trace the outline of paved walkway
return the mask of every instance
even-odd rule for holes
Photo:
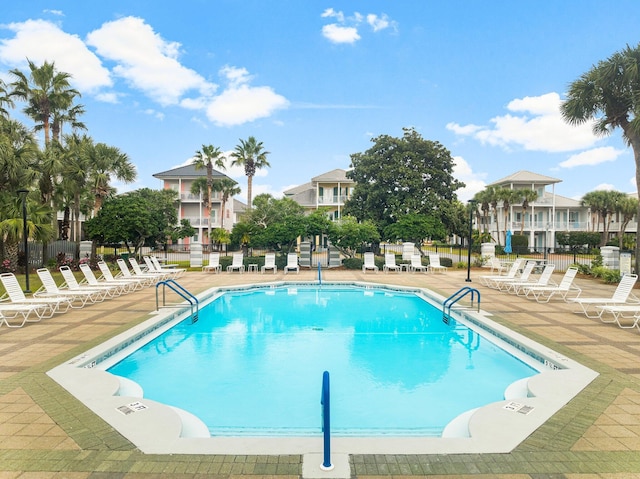
[[[85,479],[177,477],[186,478],[258,476],[301,477],[302,456],[235,456],[145,455],[46,376],[45,371],[143,320],[155,307],[155,288],[149,289],[73,311],[17,329],[0,328],[0,479],[57,478]],[[494,319],[598,371],[601,375],[576,398],[509,454],[405,455],[354,455],[350,457],[352,476],[367,479],[377,476],[406,476],[512,478],[640,478],[640,332],[636,329],[626,330],[572,313],[571,305],[555,302],[543,305],[482,287],[476,278],[487,271],[472,270],[473,285],[482,291],[482,308],[495,314]],[[324,271],[323,280],[357,280],[427,287],[447,296],[466,285],[466,270],[450,270],[445,275],[364,273],[357,271]],[[318,276],[315,271],[303,271],[300,275],[220,274],[188,273],[179,282],[196,293],[215,285],[294,279],[313,280]],[[610,296],[614,287],[589,279],[577,279],[584,296]]]

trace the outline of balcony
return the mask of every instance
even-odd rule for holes
[[[318,196],[318,204],[327,205],[341,205],[345,203],[348,199],[348,195],[326,195],[322,196]]]

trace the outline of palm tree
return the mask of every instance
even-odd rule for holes
[[[17,121],[13,120],[2,120],[0,123],[0,192],[8,192],[13,195],[17,190],[31,184],[34,181],[36,172],[34,168],[38,153],[38,149],[37,144],[33,136],[24,125]]]
[[[523,235],[526,213],[528,209],[530,202],[534,201],[539,197],[536,191],[529,189],[517,189],[518,197],[518,201],[522,201],[522,219],[521,224],[520,235]]]
[[[227,169],[224,163],[224,157],[222,152],[219,148],[212,145],[202,145],[202,149],[196,152],[195,156],[194,165],[196,170],[206,168],[207,172],[206,182],[207,188],[207,199],[205,203],[209,211],[208,232],[208,240],[211,241],[211,211],[213,180],[213,170],[214,162],[216,167],[223,169]]]
[[[263,150],[263,142],[258,142],[252,135],[245,141],[240,138],[240,144],[236,146],[234,152],[230,155],[235,159],[231,162],[233,166],[238,165],[244,166],[245,174],[247,177],[247,195],[248,209],[252,208],[252,179],[258,169],[270,166],[266,156],[271,153]]]
[[[51,137],[51,128],[55,117],[61,117],[72,108],[74,98],[81,95],[77,90],[71,88],[70,81],[71,75],[63,72],[56,72],[55,62],[49,63],[45,61],[43,65],[39,67],[29,60],[28,64],[30,72],[28,76],[16,68],[9,73],[16,79],[11,83],[12,91],[10,95],[26,102],[23,112],[36,121],[35,129],[44,131],[45,146],[49,145]]]
[[[213,190],[221,193],[221,220],[220,222],[221,228],[224,228],[224,214],[226,210],[226,204],[230,198],[240,193],[241,189],[238,185],[238,183],[230,178],[225,177],[215,181],[213,186]]]
[[[118,180],[128,184],[136,180],[137,175],[135,166],[131,163],[127,155],[115,147],[109,146],[103,143],[86,145],[86,153],[91,166],[88,185],[94,199],[93,208],[93,214],[96,215],[101,208],[105,199],[114,193],[114,189],[110,183],[113,175]]]
[[[502,200],[502,205],[504,217],[504,223],[505,245],[506,243],[506,238],[507,232],[510,228],[508,227],[509,215],[510,206],[520,200],[520,196],[516,190],[509,188],[501,188],[497,190],[498,199]]]
[[[566,100],[561,106],[561,112],[566,122],[577,125],[595,120],[593,130],[597,135],[608,135],[618,127],[622,129],[623,137],[633,151],[636,167],[636,187],[640,196],[640,120],[637,114],[640,109],[640,44],[634,47],[629,46],[600,62],[570,84]],[[640,271],[640,240],[636,244],[635,272]],[[640,205],[636,217],[640,219]]]
[[[483,227],[484,233],[487,233],[488,223],[488,216],[490,209],[490,199],[487,190],[482,190],[474,195],[473,199],[476,203],[476,204],[480,205],[480,211],[482,211],[483,223]]]
[[[631,221],[638,210],[638,199],[624,194],[617,203],[616,208],[616,212],[621,218],[619,232],[618,231],[619,246],[622,250],[623,246],[623,240],[627,225]]]
[[[62,180],[61,184],[62,196],[70,198],[70,205],[73,215],[72,236],[74,241],[80,241],[81,235],[80,214],[82,209],[82,201],[86,196],[88,189],[88,181],[92,170],[92,166],[88,152],[93,146],[93,140],[86,135],[80,136],[76,134],[64,135],[64,144],[63,153],[64,163],[62,171]],[[65,215],[69,208],[65,208]]]
[[[9,112],[5,109],[5,105],[8,107],[13,107],[14,105],[7,87],[6,83],[0,78],[0,117],[7,119],[9,118]]]

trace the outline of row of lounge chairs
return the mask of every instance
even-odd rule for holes
[[[387,273],[391,271],[400,272],[404,270],[412,272],[439,273],[443,273],[447,271],[447,267],[441,265],[439,254],[428,254],[429,262],[428,266],[422,265],[422,260],[420,255],[412,255],[410,263],[404,264],[397,264],[395,254],[391,253],[385,253],[385,262],[383,266],[383,272]],[[364,262],[362,268],[363,273],[369,270],[374,272],[378,272],[379,268],[375,263],[375,257],[373,252],[366,252],[364,255]]]
[[[79,284],[71,269],[66,265],[59,268],[65,282],[58,287],[49,270],[45,268],[38,269],[37,273],[42,285],[30,298],[26,297],[13,273],[0,273],[0,279],[6,292],[0,299],[0,324],[15,328],[24,326],[28,322],[36,322],[67,311],[72,308],[81,308],[89,304],[101,302],[107,299],[138,290],[162,280],[175,278],[183,274],[186,270],[177,268],[163,268],[155,257],[144,257],[146,267],[142,268],[134,258],[128,259],[132,269],[131,271],[123,259],[117,261],[120,272],[114,277],[108,265],[104,261],[97,262],[102,276],[98,279],[87,263],[79,265],[84,278]]]
[[[536,282],[528,279],[536,263],[529,261],[523,266],[525,259],[519,258],[514,262],[509,270],[505,274],[489,275],[480,276],[480,281],[486,286],[523,296],[541,303],[547,303],[554,297],[558,297],[568,303],[574,304],[580,308],[576,313],[584,314],[588,318],[599,319],[604,323],[614,323],[625,329],[637,327],[640,329],[640,298],[633,294],[633,289],[639,277],[635,274],[624,274],[613,294],[607,297],[581,297],[582,289],[573,283],[579,269],[572,267],[568,268],[559,284],[552,281],[551,276],[554,269],[553,265],[546,265]]]
[[[220,261],[220,253],[214,252],[209,254],[208,263],[201,268],[205,272],[219,273],[223,270]],[[225,268],[228,273],[236,272],[245,273],[244,256],[242,252],[232,254],[232,263]],[[265,262],[261,269],[261,274],[271,270],[275,274],[278,268],[276,264],[276,257],[275,253],[265,253]],[[284,274],[293,271],[299,273],[299,265],[297,253],[288,253],[287,258],[287,263],[284,269]]]

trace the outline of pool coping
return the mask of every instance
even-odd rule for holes
[[[46,373],[146,454],[229,454],[270,455],[316,453],[322,451],[322,435],[307,437],[206,437],[199,420],[184,412],[128,392],[117,378],[93,365],[113,355],[114,349],[124,353],[132,339],[153,331],[158,334],[182,318],[187,305],[182,304],[150,313],[150,318],[122,333],[52,369]],[[493,403],[468,413],[453,430],[468,429],[470,437],[333,437],[331,442],[334,453],[359,454],[491,453],[510,452],[597,377],[598,373],[491,320],[491,314],[456,305],[452,310],[459,318],[488,327],[497,332],[499,338],[518,344],[528,351],[534,351],[537,358],[559,369],[546,371],[528,380],[528,389],[536,397],[516,397]],[[446,298],[428,289],[357,281],[330,281],[326,285],[353,285],[369,288],[419,292],[429,299],[441,304]],[[311,281],[276,281],[267,283],[217,287],[200,294],[198,298],[207,299],[228,290],[319,284]]]

